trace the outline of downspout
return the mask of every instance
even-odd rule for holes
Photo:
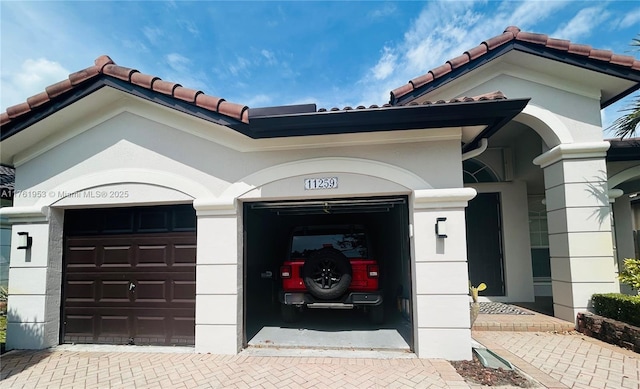
[[[488,139],[486,138],[481,138],[479,146],[475,149],[474,149],[462,154],[462,161],[465,161],[471,158],[473,158],[481,154],[487,149],[488,145]]]

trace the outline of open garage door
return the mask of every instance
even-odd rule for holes
[[[195,274],[196,252],[195,211],[191,205],[79,210],[70,210],[65,213],[65,237],[63,291],[63,314],[62,337],[65,343],[91,343],[165,345],[193,345],[195,338]]]
[[[327,199],[308,201],[246,202],[243,207],[244,239],[244,301],[245,345],[285,347],[393,349],[412,350],[411,277],[408,222],[408,200],[406,196],[340,199]],[[359,304],[357,298],[367,299],[367,295],[359,295],[337,307],[333,299],[328,302],[316,299],[299,311],[299,317],[293,323],[282,316],[283,298],[283,282],[281,267],[292,255],[292,234],[306,228],[308,235],[321,236],[327,227],[346,226],[354,231],[347,242],[351,252],[361,228],[365,230],[369,249],[377,265],[379,288],[382,297],[383,321],[371,320],[370,307]],[[331,249],[325,241],[320,242],[318,249],[342,251],[348,257],[354,257],[344,250],[345,239],[340,239]]]

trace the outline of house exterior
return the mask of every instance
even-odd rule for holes
[[[629,255],[633,246],[632,197],[640,174],[637,151],[625,154],[602,139],[600,109],[640,88],[640,62],[633,58],[511,28],[391,92],[390,105],[323,110],[307,105],[252,109],[118,65],[107,56],[1,114],[1,163],[16,168],[14,203],[0,212],[12,227],[7,348],[44,348],[63,343],[116,343],[194,345],[196,352],[234,354],[246,346],[249,322],[273,297],[272,284],[263,284],[262,275],[279,266],[288,230],[303,223],[367,223],[377,239],[387,310],[403,309],[411,326],[411,349],[421,358],[471,359],[468,281],[490,285],[483,298],[498,301],[533,301],[536,296],[551,295],[557,317],[573,321],[577,312],[588,309],[591,293],[618,291],[616,255]],[[620,157],[609,168],[608,153]],[[436,233],[436,223],[446,228],[446,234]],[[327,179],[338,185],[314,185]],[[616,217],[614,240],[611,208]]]

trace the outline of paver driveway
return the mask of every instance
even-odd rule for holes
[[[547,332],[495,332],[475,331],[473,337],[481,343],[510,361],[550,388],[583,388],[587,389],[604,388],[618,389],[623,388],[640,389],[640,354],[605,343],[576,332],[562,334]],[[549,378],[560,382],[555,384]]]
[[[372,359],[238,356],[224,356],[204,354],[177,354],[55,351],[51,352],[19,351],[2,356],[2,388],[202,388],[411,388],[469,388],[448,362],[442,360],[406,359]]]

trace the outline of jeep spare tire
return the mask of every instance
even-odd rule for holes
[[[348,258],[338,250],[330,247],[325,247],[313,253],[306,260],[302,270],[303,280],[308,291],[316,298],[325,300],[336,299],[346,292],[351,283],[352,277],[352,269]]]

